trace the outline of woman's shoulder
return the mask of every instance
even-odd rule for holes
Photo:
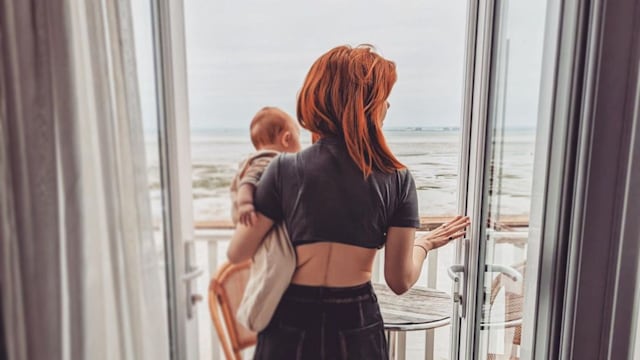
[[[395,182],[402,184],[413,181],[413,176],[411,172],[408,168],[400,168],[402,169],[397,169],[390,173],[386,172],[378,171],[374,172],[375,176],[380,180]]]
[[[291,173],[295,171],[298,162],[297,158],[299,153],[280,153],[274,158],[269,165],[270,168],[274,168],[271,171],[275,173],[280,178],[287,178]]]
[[[413,176],[411,172],[407,167],[400,169],[396,170],[397,173],[400,178],[401,179],[406,182],[407,181],[413,181]]]
[[[282,168],[283,166],[285,167],[289,167],[295,165],[296,161],[296,157],[297,158],[299,153],[280,153],[279,155],[274,158],[273,162],[277,164],[278,167]]]

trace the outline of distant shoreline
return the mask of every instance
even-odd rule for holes
[[[452,126],[405,126],[401,127],[385,127],[384,132],[456,132],[460,131],[460,127]],[[237,133],[244,132],[248,133],[248,129],[236,127],[232,128],[191,128],[191,134],[214,133],[223,133],[227,132],[232,133]],[[506,127],[505,130],[510,131],[535,131],[536,127],[516,126],[511,127]]]

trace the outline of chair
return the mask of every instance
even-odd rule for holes
[[[504,358],[511,360],[518,360],[517,350],[521,344],[521,335],[522,331],[521,324],[524,298],[523,297],[523,281],[516,281],[503,274],[498,274],[492,281],[491,291],[489,301],[490,308],[492,309],[495,299],[502,288],[505,292],[506,308],[505,321],[512,324],[505,327],[509,328],[513,334],[511,338],[511,351],[509,355],[505,356],[500,356],[496,354],[488,354],[487,360],[496,360]],[[516,270],[521,273],[524,279],[526,266],[526,261],[512,266]]]
[[[247,261],[239,264],[234,264],[226,263],[221,266],[214,277],[210,280],[208,295],[209,308],[214,326],[227,360],[242,360],[241,351],[254,345],[258,342],[256,334],[237,322],[235,315],[243,295],[249,276],[249,272],[251,261]]]

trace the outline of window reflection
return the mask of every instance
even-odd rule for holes
[[[546,2],[497,1],[494,24],[489,121],[489,135],[488,170],[485,185],[487,190],[483,205],[487,221],[485,259],[487,266],[484,284],[484,300],[480,330],[480,359],[508,359],[519,358],[526,274],[528,231],[531,199],[539,93],[542,64],[542,44],[544,31]]]

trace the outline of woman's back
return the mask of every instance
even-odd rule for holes
[[[369,249],[355,246],[329,242],[321,242],[296,247],[297,257],[297,267],[291,283],[302,285],[334,287],[347,287],[365,283],[371,279],[372,267],[376,251],[375,249]]]
[[[370,280],[373,261],[377,249],[383,246],[388,228],[392,226],[403,227],[416,227],[419,223],[417,216],[417,202],[413,180],[408,170],[399,170],[389,174],[376,171],[366,178],[350,157],[341,138],[323,138],[306,150],[296,154],[286,155],[276,160],[265,173],[256,193],[255,201],[257,210],[275,220],[284,221],[298,256],[298,266],[292,283],[319,286],[350,286],[360,284]]]

